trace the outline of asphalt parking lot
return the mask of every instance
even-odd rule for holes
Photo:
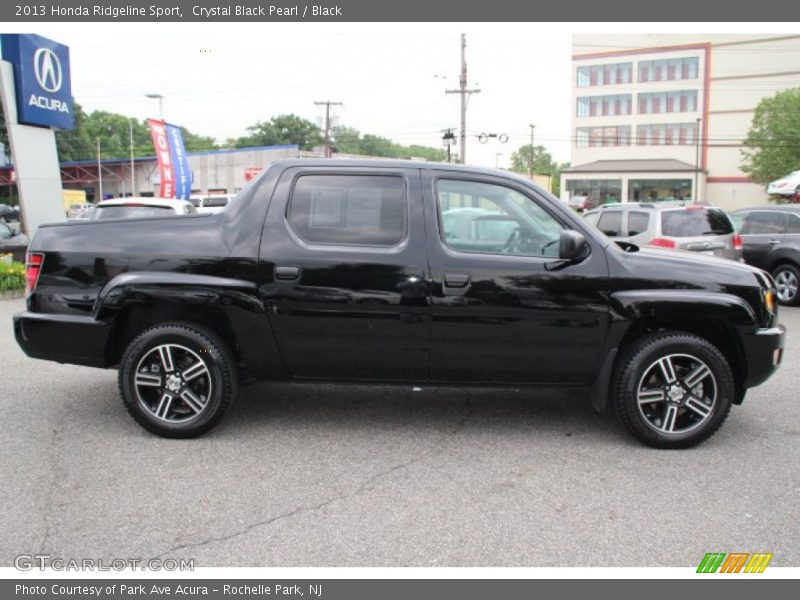
[[[800,566],[800,424],[797,405],[800,386],[800,309],[782,309],[781,318],[790,330],[785,365],[767,384],[750,392],[743,406],[735,407],[721,431],[700,447],[689,451],[659,451],[642,447],[609,416],[595,416],[584,397],[551,392],[276,385],[249,385],[221,427],[199,440],[170,441],[146,433],[127,415],[117,394],[116,373],[27,359],[13,340],[10,315],[22,309],[22,300],[0,300],[0,364],[3,368],[0,479],[0,564],[10,567],[16,554],[44,553],[66,558],[195,558],[195,566],[696,566],[706,552],[774,552],[773,566]]]

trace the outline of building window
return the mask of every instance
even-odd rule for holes
[[[589,87],[609,85],[626,84],[631,82],[632,63],[615,63],[615,64],[583,66],[577,68],[577,87]]]
[[[566,181],[566,187],[570,198],[579,197],[584,197],[591,200],[585,205],[595,207],[607,202],[614,203],[619,202],[622,190],[622,184],[620,179],[578,179]]]
[[[691,199],[691,193],[692,179],[631,179],[628,183],[628,198],[629,202],[664,200],[678,200]]]
[[[637,145],[643,146],[654,145],[691,145],[695,143],[697,123],[678,123],[676,124],[657,124],[639,125],[637,128]]]
[[[638,65],[639,77],[639,82],[685,80],[690,79],[695,79],[698,77],[699,57],[688,57],[686,58],[669,59],[645,61],[640,61]]]
[[[640,114],[656,114],[686,112],[697,112],[697,90],[682,90],[684,91],[668,92],[642,93],[638,94],[638,105]]]
[[[631,126],[612,126],[610,127],[586,127],[578,128],[576,132],[576,146],[581,147],[622,146],[626,146],[631,144]]]
[[[627,115],[631,114],[632,94],[624,94],[622,95],[611,95],[587,97],[579,97],[577,100],[577,111],[576,113],[578,117],[597,116],[606,116]]]

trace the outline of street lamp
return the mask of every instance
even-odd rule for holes
[[[162,122],[164,119],[163,109],[163,105],[164,95],[157,93],[145,93],[145,97],[152,99],[157,99],[159,104],[159,117]]]
[[[534,169],[533,171],[534,164],[533,166],[534,156],[534,136],[535,124],[529,124],[530,130],[530,155],[529,170],[529,174],[531,181],[533,181]]]

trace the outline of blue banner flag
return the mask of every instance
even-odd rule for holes
[[[181,130],[179,126],[170,124],[166,124],[167,134],[174,176],[174,198],[187,200],[190,196],[192,188],[192,174],[189,163]]]

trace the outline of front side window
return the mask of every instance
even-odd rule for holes
[[[622,232],[622,212],[617,210],[604,212],[598,220],[597,226],[607,237],[619,237]]]
[[[488,183],[454,180],[440,180],[437,184],[437,199],[441,238],[449,248],[463,252],[499,254],[522,256],[557,257],[560,234],[565,227],[531,198],[507,187]]]
[[[344,175],[305,175],[298,178],[294,186],[287,213],[288,224],[300,238],[311,244],[361,245],[391,247],[400,243],[406,235],[407,204],[404,180],[398,176]]]

